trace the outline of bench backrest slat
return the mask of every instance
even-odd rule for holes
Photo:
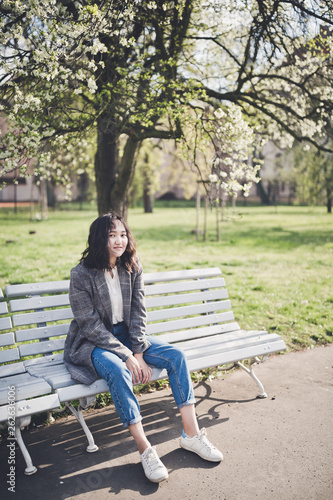
[[[197,317],[193,317],[172,321],[168,321],[161,323],[153,323],[147,325],[147,333],[151,335],[161,333],[189,328],[193,328],[205,325],[235,320],[232,311],[229,311],[225,313],[214,314],[208,315],[204,315]]]
[[[14,345],[15,343],[14,333],[12,332],[8,333],[2,334],[0,336],[0,347]]]
[[[234,322],[216,325],[212,325],[196,328],[183,330],[183,331],[180,330],[162,334],[161,336],[165,342],[172,343],[177,343],[182,341],[186,341],[207,336],[211,336],[223,333],[223,334],[233,332],[241,329],[238,324],[239,323]]]
[[[11,318],[7,317],[3,317],[5,318],[0,318],[0,330],[8,330],[12,328],[12,325]]]
[[[56,339],[58,340],[42,341],[33,343],[23,344],[19,346],[19,350],[21,357],[30,356],[39,354],[52,353],[55,351],[64,350],[65,339]]]
[[[10,348],[12,349],[8,349],[1,351],[0,352],[0,363],[5,363],[14,361],[18,361],[20,358],[19,352],[18,348]]]
[[[146,286],[146,296],[164,294],[183,292],[189,291],[200,290],[204,290],[214,288],[218,288],[225,287],[225,282],[224,278],[214,278],[212,279],[207,279],[188,281],[155,284],[151,284]]]
[[[48,325],[49,326],[19,330],[15,332],[16,342],[22,342],[30,340],[34,340],[43,339],[51,337],[66,335],[69,329],[69,322],[64,324]]]
[[[23,361],[25,368],[30,368],[28,367],[39,365],[37,366],[46,365],[46,366],[53,365],[57,365],[62,363],[63,361],[63,353],[56,353],[58,354],[45,355],[47,356],[33,358]]]
[[[56,293],[68,292],[69,286],[69,280],[63,280],[61,281],[56,281],[40,283],[21,284],[15,285],[6,285],[5,290],[6,296],[9,298],[37,295],[45,294]]]
[[[45,308],[54,307],[69,306],[69,298],[67,293],[62,295],[58,295],[41,297],[34,297],[23,299],[9,300],[10,308],[11,312],[15,312],[33,310],[41,309]]]
[[[14,326],[20,326],[32,324],[36,324],[45,323],[53,321],[57,321],[71,319],[73,318],[73,314],[71,308],[67,308],[65,309],[60,309],[43,311],[39,311],[31,313],[26,313],[13,316],[13,322]]]
[[[174,318],[200,314],[211,313],[222,310],[230,309],[231,305],[229,300],[223,300],[225,301],[211,302],[201,304],[197,304],[188,306],[176,307],[169,309],[163,309],[151,311],[148,312],[147,317],[148,321],[157,321]]]
[[[176,271],[170,271],[155,273],[144,273],[144,280],[146,285],[151,283],[162,282],[174,281],[188,279],[200,279],[221,276],[221,272],[219,268],[208,268],[204,269],[195,269]]]
[[[0,314],[4,314],[8,313],[8,309],[7,304],[6,302],[0,302]]]
[[[27,372],[26,371],[25,367],[23,362],[12,363],[3,365],[0,366],[1,379],[3,377],[7,377],[23,373]]]
[[[155,307],[160,307],[172,305],[183,304],[194,302],[210,301],[228,298],[228,294],[227,290],[206,290],[201,292],[191,293],[180,293],[176,295],[171,295],[152,297],[148,297],[146,300],[146,305],[147,309]]]

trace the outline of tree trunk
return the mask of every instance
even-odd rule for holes
[[[327,213],[332,213],[332,202],[333,194],[329,188],[327,187],[326,193],[327,195],[327,199],[326,203],[327,209]]]
[[[48,206],[47,187],[47,182],[44,178],[40,183],[40,197],[41,215],[41,219],[43,220],[47,220],[48,216]]]
[[[119,135],[114,126],[110,122],[108,115],[102,115],[99,119],[97,125],[97,151],[95,157],[95,171],[98,209],[99,214],[107,213],[108,211],[113,210],[117,211],[118,207],[112,205],[111,200],[111,192],[114,186],[117,173],[119,169]]]
[[[137,154],[140,146],[139,142],[129,137],[126,142],[121,160],[119,157],[119,133],[111,123],[108,116],[104,115],[98,120],[98,135],[97,152],[95,158],[95,169],[98,211],[100,215],[111,210],[117,212],[126,219],[127,215],[129,200],[129,190],[133,177],[135,169]]]
[[[268,205],[270,204],[270,200],[269,195],[266,191],[262,182],[262,180],[260,180],[257,185],[258,186],[257,188],[259,196],[263,205]]]
[[[150,177],[149,162],[149,156],[146,152],[144,162],[145,165],[143,169],[143,195],[144,209],[144,213],[152,213],[153,211],[153,202],[152,189],[152,185]]]
[[[145,186],[144,187],[143,193],[144,209],[144,213],[153,213],[153,201],[150,189]]]
[[[140,143],[128,136],[120,163],[120,167],[113,186],[110,197],[110,204],[113,209],[123,216],[126,221],[129,202],[129,189],[131,185],[135,171],[137,157],[140,147]]]

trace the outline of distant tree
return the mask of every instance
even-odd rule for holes
[[[163,162],[163,156],[160,141],[146,139],[140,149],[137,162],[137,166],[134,180],[131,187],[130,194],[131,203],[133,203],[138,199],[142,199],[145,213],[152,213],[154,204],[154,196],[160,185],[160,174],[159,176],[160,167]]]
[[[306,144],[295,144],[288,154],[288,163],[292,166],[289,175],[289,179],[293,182],[296,187],[296,196],[300,202],[314,205],[325,204],[327,208],[327,213],[332,213],[333,191],[333,154],[326,153]]]

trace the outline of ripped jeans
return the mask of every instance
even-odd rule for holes
[[[125,363],[122,359],[115,354],[103,349],[96,347],[92,354],[92,359],[95,369],[99,376],[107,381],[112,398],[119,416],[125,428],[142,420],[139,404],[136,397],[133,392],[132,376]],[[177,405],[178,409],[186,405],[190,405],[195,403],[192,383],[188,369],[185,354],[181,350],[154,337],[148,336],[151,345],[143,354],[144,361],[151,366],[167,370],[169,381],[175,401]],[[113,333],[119,340],[131,350],[131,345],[128,333],[128,329],[126,323],[119,323],[113,326]]]

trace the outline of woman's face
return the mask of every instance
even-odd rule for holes
[[[110,262],[114,266],[116,262],[116,259],[120,257],[125,251],[127,246],[128,240],[127,233],[125,227],[119,220],[115,220],[114,224],[109,233]]]

